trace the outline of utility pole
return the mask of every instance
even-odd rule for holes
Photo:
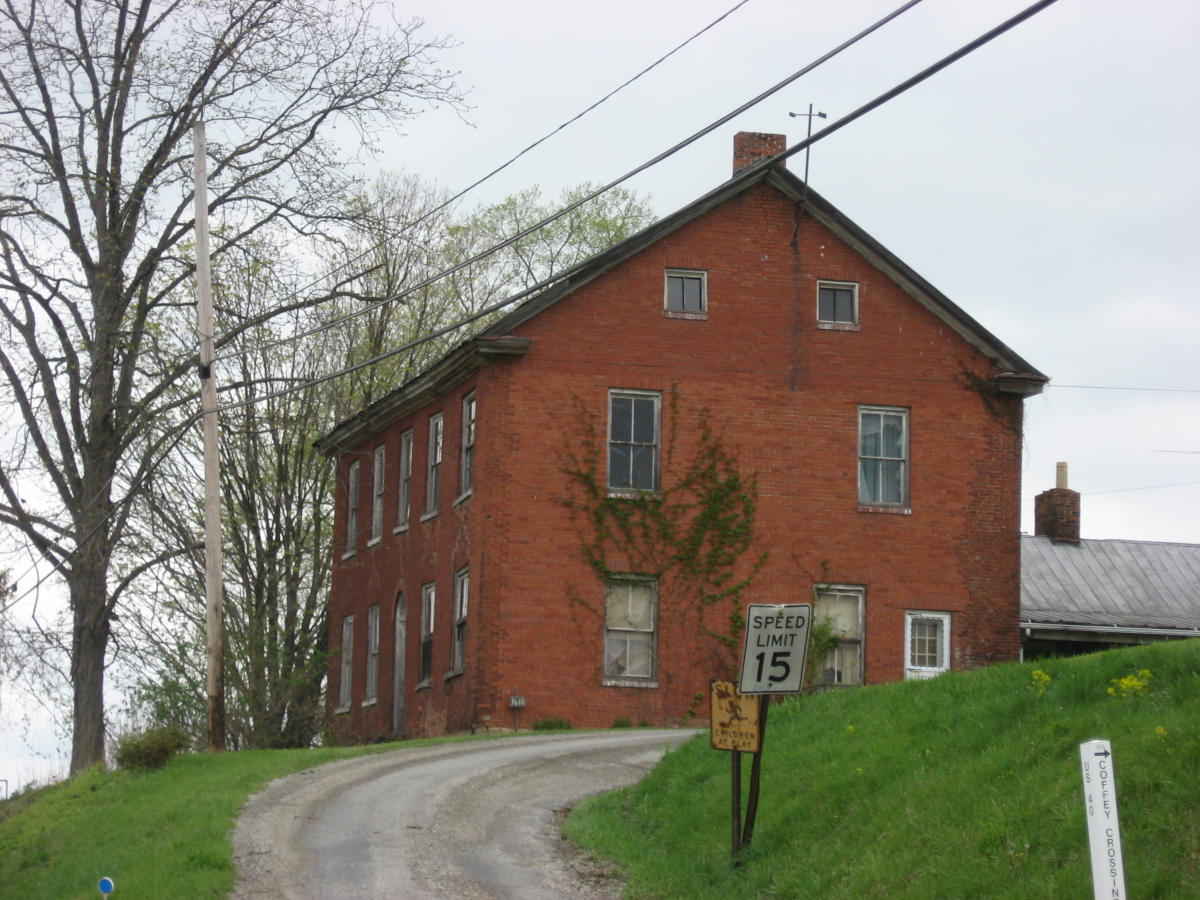
[[[208,748],[211,753],[225,750],[225,715],[223,669],[222,545],[220,514],[219,453],[217,422],[217,394],[213,375],[214,339],[209,248],[206,160],[206,144],[203,121],[194,124],[195,207],[197,268],[197,302],[205,483],[205,564],[208,720]]]

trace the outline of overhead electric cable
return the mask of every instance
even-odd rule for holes
[[[1029,7],[918,73],[797,144],[742,170],[747,173],[787,158],[837,131],[888,101],[898,96],[1010,30],[1058,0],[1040,0]],[[309,385],[321,384],[390,358],[498,311],[552,284],[568,278],[590,262],[585,260],[518,293],[424,336],[357,364],[312,380]],[[735,116],[880,26],[885,20],[880,21],[753,100],[624,176],[546,219],[543,224],[553,221],[614,186],[662,160]],[[276,393],[219,407],[220,411],[236,409],[253,402],[302,390],[306,385],[299,385]],[[399,299],[436,281],[435,276],[382,302]],[[499,244],[497,249],[510,244],[535,229],[528,229]],[[921,0],[913,0],[885,18],[889,20]],[[482,257],[482,255],[443,273],[449,274]],[[323,326],[309,333],[315,334],[329,326]],[[348,320],[362,311],[340,320]]]
[[[570,213],[610,190],[670,157],[825,63],[919,4],[923,0],[910,0],[794,73],[688,137],[624,174],[547,217],[483,251],[433,275],[414,285],[378,301],[369,306],[311,329],[268,344],[268,348],[309,337],[370,312],[383,304],[398,301],[502,250]],[[774,159],[783,158],[815,142],[819,136],[814,137],[797,145]],[[832,125],[819,134],[824,134],[836,129]],[[1042,0],[1046,6],[1056,0]],[[217,356],[218,361],[226,357]]]
[[[400,237],[406,232],[430,218],[509,167],[518,160],[580,119],[647,74],[695,40],[716,26],[751,0],[741,0],[735,5],[624,82],[514,155],[508,160],[410,222],[406,222],[398,231],[335,267],[333,273],[345,268],[384,246],[387,240]],[[316,284],[316,280],[292,293],[292,297]]]

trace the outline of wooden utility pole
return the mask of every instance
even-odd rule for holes
[[[217,424],[217,394],[213,375],[214,339],[209,248],[205,134],[203,122],[199,120],[194,127],[195,210],[197,269],[197,301],[205,482],[205,557],[208,722],[208,748],[211,753],[225,750],[225,714],[223,672],[222,549],[219,478],[219,450]]]

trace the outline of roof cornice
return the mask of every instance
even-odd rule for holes
[[[464,382],[493,360],[523,356],[531,346],[532,340],[508,335],[485,335],[470,339],[401,387],[391,392],[336,426],[326,435],[315,442],[314,446],[325,455],[333,456],[359,446],[367,438]]]

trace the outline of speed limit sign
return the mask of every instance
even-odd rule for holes
[[[752,604],[747,608],[745,634],[739,690],[743,694],[798,693],[802,688],[808,639],[811,622],[811,604]]]

